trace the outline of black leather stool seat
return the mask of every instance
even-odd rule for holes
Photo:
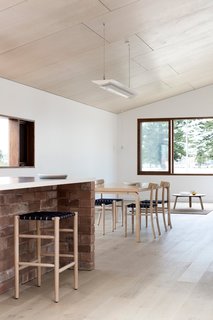
[[[20,220],[52,220],[56,217],[58,217],[61,219],[65,219],[70,217],[75,216],[75,213],[71,212],[63,212],[55,211],[57,212],[51,211],[41,211],[39,212],[34,212],[22,214],[18,217],[20,217]]]

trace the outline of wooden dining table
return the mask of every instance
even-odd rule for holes
[[[119,183],[121,184],[112,184],[106,185],[108,184],[99,185],[95,187],[95,191],[96,193],[109,194],[130,195],[132,196],[135,202],[136,206],[136,227],[135,225],[136,233],[136,242],[140,242],[140,193],[147,191],[148,191],[148,183],[143,183],[139,186],[125,184]]]

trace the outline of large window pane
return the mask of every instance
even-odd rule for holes
[[[174,128],[174,173],[185,173],[198,174],[205,173],[203,174],[213,173],[213,119],[182,119],[178,120],[173,120]]]
[[[140,149],[141,147],[140,153],[141,157],[140,158],[140,172],[168,172],[169,170],[169,121],[144,121],[140,123]]]

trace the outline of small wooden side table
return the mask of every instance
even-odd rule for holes
[[[176,207],[176,205],[178,198],[185,198],[183,197],[187,198],[188,196],[189,202],[189,206],[191,209],[192,205],[192,198],[199,198],[202,211],[203,209],[204,211],[204,208],[202,198],[203,196],[204,198],[205,194],[202,194],[198,193],[194,195],[192,194],[184,194],[178,193],[180,194],[173,194],[174,197],[175,195],[175,200],[173,209],[177,208]]]

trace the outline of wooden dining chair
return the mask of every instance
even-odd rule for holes
[[[140,218],[145,215],[145,224],[147,228],[148,226],[148,218],[150,218],[151,226],[154,239],[156,239],[156,235],[154,222],[154,218],[155,218],[159,235],[161,235],[160,227],[159,223],[158,214],[158,184],[154,183],[149,183],[147,190],[149,192],[149,196],[148,199],[140,201]],[[127,236],[128,213],[128,209],[130,209],[130,212],[132,224],[132,234],[134,231],[134,219],[136,211],[136,204],[134,203],[130,203],[125,206],[125,236]],[[141,223],[141,218],[140,220],[140,225]]]
[[[122,210],[122,216],[123,214],[123,199],[119,198],[110,198],[106,197],[101,193],[99,198],[96,198],[95,201],[95,208],[99,213],[98,223],[97,223],[99,226],[102,219],[103,231],[103,235],[105,235],[105,227],[106,223],[105,222],[106,218],[105,213],[106,215],[106,211],[110,211],[110,212],[112,216],[112,230],[113,232],[116,228],[117,216],[117,211],[118,207],[117,204],[121,206]],[[100,179],[95,181],[95,187],[103,186],[104,184],[104,179]]]
[[[160,195],[158,199],[158,211],[160,214],[161,212],[163,216],[164,228],[165,226],[165,231],[167,231],[167,227],[168,225],[171,229],[172,227],[171,218],[171,214],[170,195],[170,183],[167,181],[161,181],[159,188],[159,195]],[[167,222],[166,219],[166,213],[167,215]]]

